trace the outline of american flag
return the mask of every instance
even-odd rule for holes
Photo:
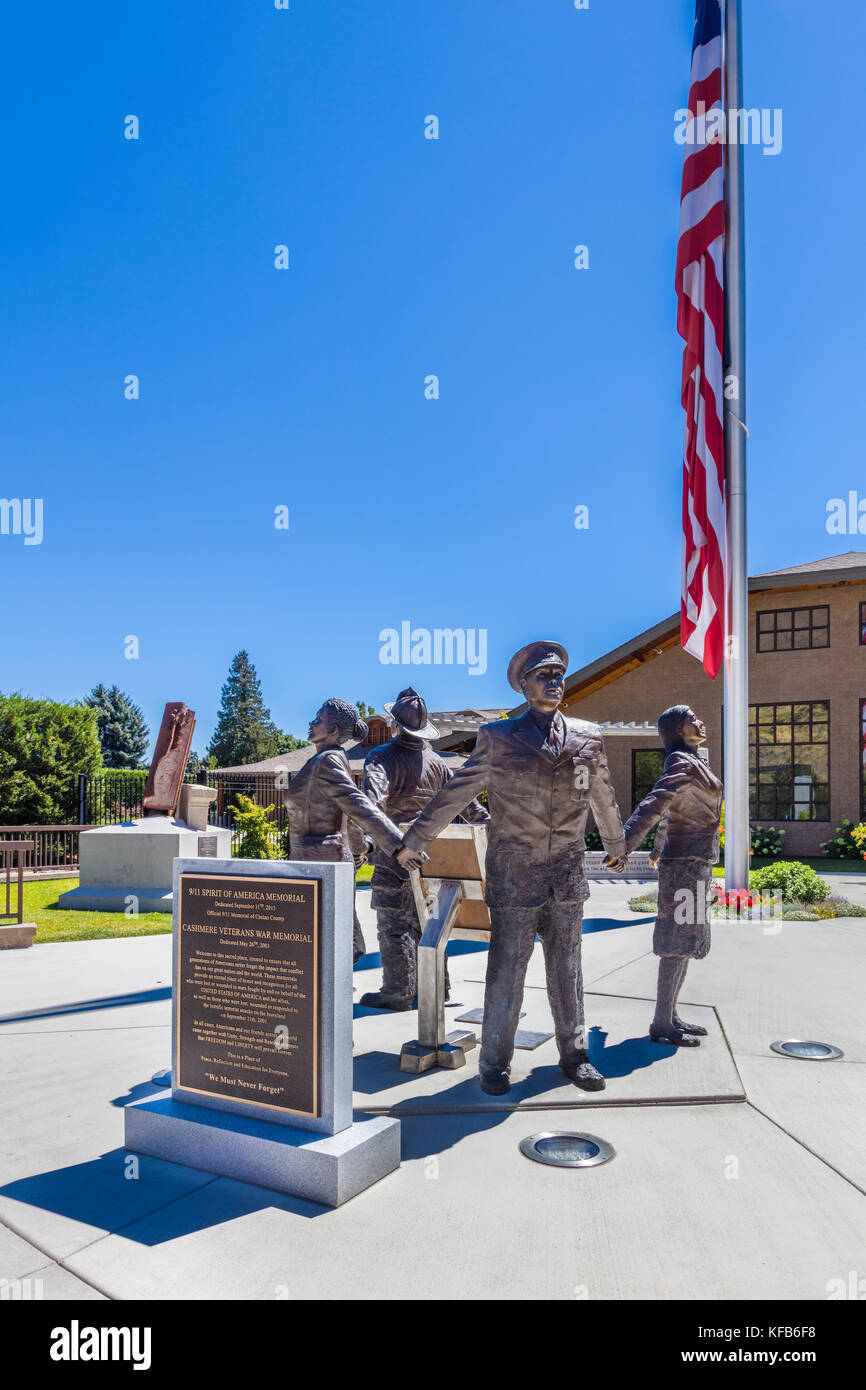
[[[691,71],[676,269],[677,328],[684,342],[681,400],[685,411],[683,498],[683,570],[681,616],[681,645],[701,661],[708,675],[713,679],[722,665],[725,597],[724,572],[725,521],[724,484],[723,381],[724,313],[723,271],[725,222],[723,144],[713,129],[720,118],[709,113],[722,107],[722,17],[720,0],[697,0]]]

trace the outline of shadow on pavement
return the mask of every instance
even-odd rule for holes
[[[65,1015],[67,1014],[102,1010],[126,1006],[158,1002],[170,999],[172,993],[170,985],[130,993],[87,1000],[45,1008],[25,1011],[15,1014],[0,1015],[0,1024]]]
[[[632,920],[626,920],[588,917],[584,919],[582,935],[622,928],[627,928],[647,922],[655,921],[655,916],[642,916],[636,915]]]
[[[610,1047],[606,1046],[607,1033],[597,1025],[589,1030],[587,1041],[587,1052],[590,1060],[606,1079],[620,1078],[674,1056],[678,1050],[674,1045],[654,1043],[647,1035],[624,1039]],[[648,1004],[649,1011],[652,1006]]]
[[[401,1115],[401,1158],[403,1162],[439,1155],[473,1134],[488,1131],[510,1118],[514,1111],[479,1111],[473,1112]]]
[[[255,1211],[278,1208],[310,1219],[328,1213],[331,1208],[262,1188],[118,1149],[90,1161],[20,1179],[0,1188],[1,1195],[109,1233],[122,1232],[124,1238],[150,1247],[237,1219]],[[130,1161],[136,1160],[138,1178],[124,1176],[137,1170]]]
[[[168,1088],[155,1085],[151,1080],[132,1085],[128,1092],[122,1096],[117,1097],[109,1101],[111,1105],[122,1109],[128,1104],[146,1097],[154,1097],[165,1092]]]
[[[362,1064],[363,1074],[359,1080],[357,1065],[355,1071],[354,1090],[356,1094],[372,1096],[380,1092],[393,1089],[395,1085],[405,1082],[411,1077],[399,1070],[399,1054],[374,1050],[355,1055],[353,1062]],[[375,1069],[381,1069],[378,1074],[368,1075]]]

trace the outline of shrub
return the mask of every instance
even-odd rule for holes
[[[275,827],[269,818],[274,809],[273,803],[266,808],[260,806],[242,793],[236,793],[235,804],[230,809],[236,827],[240,833],[233,850],[234,857],[256,859],[269,859],[274,857],[273,850],[277,847],[275,841]]]
[[[763,867],[750,873],[750,887],[763,891],[780,890],[784,901],[813,904],[820,902],[827,898],[830,890],[828,885],[810,866],[794,861],[779,861],[774,864]]]
[[[829,917],[866,917],[866,908],[843,899],[839,900],[831,899],[822,905],[822,910],[827,908]]]
[[[866,859],[866,823],[860,823],[853,827],[851,833],[851,838]]]
[[[753,825],[751,829],[751,851],[754,856],[761,857],[775,857],[781,854],[783,849],[782,840],[786,832],[784,829],[779,829],[762,825]]]
[[[850,819],[845,818],[833,837],[820,845],[821,852],[824,857],[835,859],[863,859],[863,851],[855,837],[855,832],[860,827],[855,827]]]

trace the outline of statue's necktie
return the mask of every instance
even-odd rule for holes
[[[557,757],[561,751],[562,747],[562,740],[560,734],[559,721],[556,715],[555,715],[549,727],[545,741],[545,748],[553,757]]]

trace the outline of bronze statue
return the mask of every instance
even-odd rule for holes
[[[537,933],[543,945],[548,990],[562,1069],[577,1086],[590,1091],[604,1089],[604,1078],[587,1059],[581,964],[582,906],[589,894],[583,867],[584,835],[588,813],[591,808],[613,869],[625,868],[623,831],[599,726],[560,714],[568,656],[560,643],[533,642],[516,653],[508,667],[508,683],[525,697],[529,707],[523,715],[482,726],[473,753],[451,780],[436,794],[406,834],[398,859],[404,867],[416,867],[422,849],[472,797],[487,789],[490,815],[485,894],[491,917],[491,937],[486,978],[479,1074],[482,1090],[491,1095],[506,1094],[526,970]]]
[[[387,856],[402,843],[401,831],[355,786],[342,745],[351,738],[363,739],[368,729],[354,705],[338,699],[329,699],[324,702],[310,723],[308,736],[318,750],[293,778],[284,796],[290,825],[291,858],[297,860],[355,862],[360,849],[357,826],[364,830]],[[354,912],[354,963],[364,955],[365,948],[358,915]]]
[[[656,722],[666,753],[662,775],[625,824],[626,850],[633,850],[654,825],[658,824],[652,857],[659,870],[658,914],[653,937],[653,951],[660,957],[656,1009],[649,1032],[653,1041],[681,1046],[697,1046],[706,1028],[682,1020],[675,1009],[690,959],[703,959],[710,950],[710,918],[709,903],[713,864],[719,859],[719,829],[723,792],[722,784],[696,750],[706,741],[706,727],[687,705],[669,707]]]
[[[366,757],[364,772],[364,792],[396,824],[414,819],[453,774],[446,762],[425,741],[438,737],[438,731],[428,720],[427,706],[421,696],[411,687],[401,691],[395,702],[384,705],[400,728],[388,743],[375,748]],[[417,981],[417,947],[422,933],[408,872],[389,853],[373,852],[372,904],[377,913],[377,929],[383,969],[382,991],[365,994],[360,1001],[364,1006],[402,1011],[412,1009]],[[489,821],[489,814],[476,799],[459,811],[471,824]],[[446,963],[446,999],[449,992]]]

